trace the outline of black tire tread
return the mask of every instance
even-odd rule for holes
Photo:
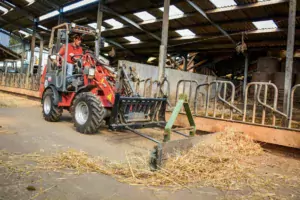
[[[82,92],[76,96],[71,107],[71,112],[75,127],[78,132],[86,134],[92,134],[96,133],[99,129],[101,125],[104,118],[104,109],[102,105],[102,103],[97,96],[90,92]],[[76,123],[75,114],[75,108],[79,101],[84,101],[89,105],[90,113],[91,111],[91,116],[85,124],[86,125],[80,125]]]
[[[62,115],[63,109],[53,104],[52,105],[51,111],[50,111],[49,115],[46,115],[44,111],[44,97],[48,95],[50,95],[52,99],[52,103],[54,101],[54,97],[52,89],[47,89],[44,94],[43,97],[42,105],[43,109],[42,114],[43,112],[43,116],[45,120],[51,122],[55,122],[59,121]]]

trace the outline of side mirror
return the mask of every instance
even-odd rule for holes
[[[55,55],[49,55],[49,59],[52,61],[56,60],[57,58],[57,56]]]

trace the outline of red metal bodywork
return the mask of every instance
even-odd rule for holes
[[[83,68],[82,70],[89,70],[89,68],[95,68],[95,73],[94,77],[89,78],[88,74],[83,74],[84,87],[85,86],[90,89],[88,90],[97,96],[98,96],[104,107],[108,108],[112,108],[114,104],[115,98],[115,76],[108,70],[104,67],[100,65],[96,65],[96,62],[93,57],[89,53],[85,53],[82,58]],[[58,104],[59,107],[67,108],[71,106],[74,99],[77,93],[75,92],[58,92],[61,96],[61,100]],[[41,99],[45,90],[44,86],[47,68],[47,66],[45,66],[41,79],[39,91]]]

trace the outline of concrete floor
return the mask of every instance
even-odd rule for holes
[[[32,107],[6,108],[0,108],[0,126],[8,132],[0,135],[0,149],[4,149],[10,152],[30,153],[37,152],[49,153],[60,149],[69,148],[73,148],[77,150],[82,150],[92,155],[104,157],[114,160],[124,160],[126,152],[137,151],[147,153],[153,148],[154,144],[141,137],[131,133],[125,132],[109,132],[105,128],[95,135],[86,135],[80,134],[75,131],[69,113],[64,113],[61,121],[56,123],[50,123],[43,120],[40,107],[36,106]],[[43,172],[35,173],[29,176],[21,176],[17,174],[8,174],[3,173],[3,168],[0,168],[0,200],[17,199],[70,199],[74,200],[79,199],[116,199],[126,199],[130,200],[139,199],[181,199],[183,198],[191,200],[196,199],[215,199],[221,194],[218,190],[211,188],[193,189],[192,192],[187,190],[172,192],[165,190],[155,191],[137,186],[132,186],[118,182],[111,177],[104,175],[91,173],[80,175],[68,175],[56,172]],[[38,190],[34,191],[29,191],[25,188],[29,185],[32,185]],[[34,196],[42,192],[36,197]]]

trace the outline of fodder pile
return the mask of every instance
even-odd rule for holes
[[[161,169],[153,172],[149,169],[148,155],[144,155],[132,154],[126,155],[126,162],[122,163],[109,161],[103,158],[90,156],[87,153],[70,149],[66,151],[55,153],[47,156],[35,155],[30,158],[36,162],[35,168],[41,170],[59,171],[63,172],[68,168],[68,173],[72,172],[77,174],[90,172],[94,172],[109,175],[119,181],[133,185],[140,185],[148,187],[164,187],[172,189],[177,189],[197,187],[213,187],[229,191],[243,190],[246,188],[250,188],[256,196],[268,194],[271,191],[276,191],[282,181],[287,181],[288,177],[278,176],[266,176],[258,170],[260,163],[255,162],[255,158],[261,157],[264,153],[260,145],[244,134],[232,131],[227,132],[219,135],[214,142],[204,142],[199,144],[186,152],[178,152],[177,156],[169,158]],[[299,186],[299,180],[295,186]]]

